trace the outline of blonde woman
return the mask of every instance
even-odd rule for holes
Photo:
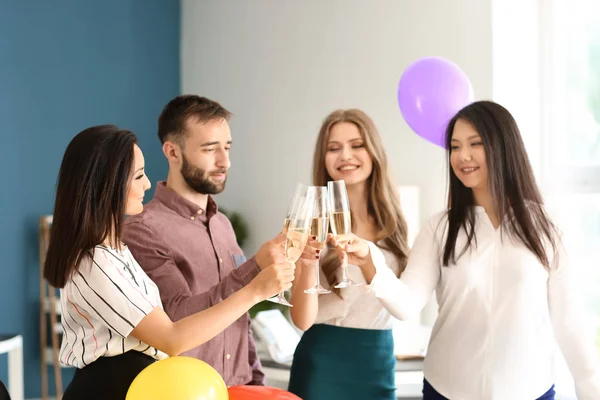
[[[291,299],[292,304],[291,315],[296,326],[305,332],[296,351],[292,367],[289,390],[305,400],[322,399],[395,399],[395,384],[394,379],[395,359],[393,350],[392,317],[376,297],[369,293],[366,286],[334,289],[341,276],[340,265],[348,259],[341,259],[335,251],[320,250],[313,244],[298,263]],[[387,158],[380,137],[372,120],[362,111],[355,109],[333,111],[324,121],[318,136],[313,162],[313,185],[326,186],[328,181],[344,180],[347,188],[351,211],[352,232],[359,237],[376,244],[385,257],[385,263],[397,277],[404,269],[407,258],[407,225],[400,208],[398,193],[388,174]],[[303,291],[314,285],[316,277],[314,258],[320,259],[322,281],[333,293],[321,295],[307,294]],[[361,267],[349,265],[349,277],[357,283],[367,283]]]

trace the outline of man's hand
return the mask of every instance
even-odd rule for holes
[[[281,233],[269,241],[265,242],[258,251],[255,256],[256,264],[257,262],[258,268],[262,270],[271,265],[274,264],[284,263],[286,261],[284,253],[284,243],[286,238],[286,234]]]

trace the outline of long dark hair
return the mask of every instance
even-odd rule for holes
[[[44,269],[44,277],[54,287],[62,288],[73,273],[77,271],[82,261],[93,248],[107,240],[114,247],[119,247],[121,232],[125,211],[127,192],[134,161],[134,146],[137,142],[136,136],[131,132],[112,125],[103,125],[89,128],[76,135],[67,147],[60,168],[49,244]]]
[[[454,126],[459,119],[470,123],[480,135],[486,154],[488,174],[488,183],[495,211],[500,219],[507,217],[508,225],[499,228],[520,240],[539,260],[547,268],[551,268],[545,245],[550,243],[555,253],[557,244],[557,230],[544,210],[542,197],[536,183],[520,132],[515,120],[508,110],[496,103],[489,101],[477,101],[463,108],[449,122],[446,133],[446,149],[451,149],[451,143]],[[448,232],[443,254],[443,265],[447,266],[463,254],[476,241],[475,230],[474,196],[472,190],[464,186],[455,174],[450,164],[451,150],[448,153],[449,178],[448,217]],[[467,243],[458,256],[456,254],[456,245],[458,234],[462,228],[467,234]]]

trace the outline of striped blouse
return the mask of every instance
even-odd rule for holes
[[[135,260],[126,246],[122,251],[102,246],[96,246],[93,257],[87,258],[84,263],[60,291],[63,334],[60,356],[61,363],[79,368],[85,367],[100,357],[116,356],[132,350],[141,352],[159,360],[167,357],[166,354],[129,335],[142,319],[156,307],[162,307],[158,289]]]

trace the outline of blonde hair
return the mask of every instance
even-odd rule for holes
[[[338,123],[345,122],[354,124],[358,129],[364,142],[367,151],[372,160],[373,168],[367,182],[368,192],[367,213],[374,219],[378,232],[375,242],[383,241],[383,248],[392,252],[397,257],[401,273],[406,265],[408,254],[407,223],[401,211],[398,191],[393,184],[389,175],[387,157],[380,136],[371,118],[358,109],[341,109],[333,112],[326,117],[320,129],[313,158],[313,186],[327,186],[327,182],[333,180],[326,169],[325,159],[331,128]],[[324,257],[321,266],[331,285],[335,283],[333,271],[339,267],[339,261],[333,252],[328,251],[329,255]]]

